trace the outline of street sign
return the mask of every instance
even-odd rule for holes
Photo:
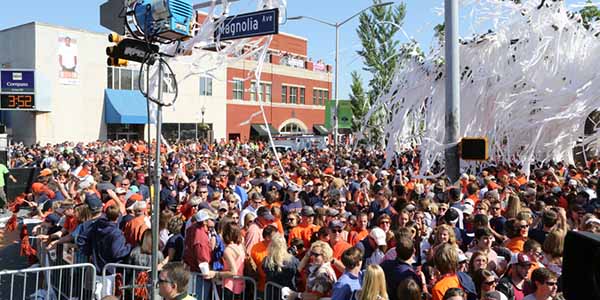
[[[220,41],[244,38],[274,34],[278,34],[278,9],[270,9],[231,16],[220,22],[219,21],[214,35],[215,41]]]
[[[0,93],[34,93],[34,70],[0,70]]]

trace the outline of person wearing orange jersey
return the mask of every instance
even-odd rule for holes
[[[321,227],[313,224],[314,220],[315,212],[312,207],[308,206],[304,206],[301,211],[301,223],[290,231],[288,238],[288,246],[291,246],[291,241],[295,238],[302,239],[306,248],[310,248],[310,240],[313,234],[319,230]]]

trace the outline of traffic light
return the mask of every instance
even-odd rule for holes
[[[127,60],[122,58],[121,55],[122,51],[119,51],[119,45],[124,39],[123,37],[115,33],[108,34],[108,41],[117,45],[113,46],[106,47],[106,54],[109,56],[107,60],[107,66],[116,66],[120,67],[127,66],[128,62]]]
[[[483,137],[465,137],[460,141],[459,148],[460,158],[464,160],[478,160],[482,161],[484,160],[488,160],[489,156],[488,151],[488,143],[487,138]]]

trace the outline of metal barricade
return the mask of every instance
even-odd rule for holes
[[[22,269],[20,270],[10,270],[0,271],[0,299],[18,300],[33,299],[70,299],[74,300],[93,299],[92,294],[96,277],[96,272],[95,267],[90,263],[81,264]]]
[[[101,296],[112,295],[116,296],[120,299],[137,299],[136,294],[143,294],[147,295],[149,300],[151,291],[151,277],[149,273],[152,268],[143,266],[114,263],[110,263],[105,265],[102,271],[102,277],[98,280],[101,284]],[[144,281],[142,277],[147,278]],[[139,282],[140,280],[145,283]],[[144,275],[141,273],[147,273]]]
[[[188,293],[193,296],[198,300],[212,300],[215,292],[219,297],[220,300],[258,300],[257,284],[254,278],[243,276],[226,277],[219,280],[205,280],[201,274],[192,272],[188,286]],[[223,287],[224,281],[231,281],[234,287],[241,282],[243,284],[241,293],[234,294],[230,289]]]
[[[264,295],[264,300],[282,300],[282,289],[285,287],[281,285],[270,281],[266,282],[265,286]]]

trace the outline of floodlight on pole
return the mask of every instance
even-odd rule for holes
[[[335,88],[334,95],[335,99],[334,122],[334,145],[337,149],[338,142],[339,126],[339,96],[338,98],[339,83],[339,28],[346,23],[352,19],[356,17],[365,11],[377,7],[381,7],[390,5],[395,2],[385,2],[383,3],[375,4],[368,7],[364,8],[348,18],[347,18],[340,22],[333,23],[319,19],[314,17],[306,16],[300,16],[288,17],[287,20],[294,20],[309,19],[335,28],[336,37],[335,42]]]

